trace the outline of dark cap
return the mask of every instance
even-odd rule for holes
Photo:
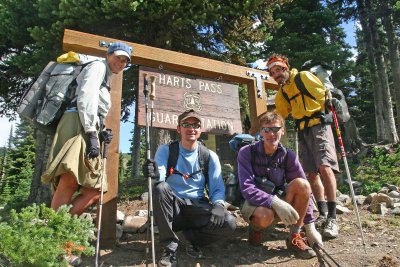
[[[201,121],[200,116],[192,109],[188,110],[187,110],[183,112],[183,113],[178,116],[178,124],[179,124],[183,121],[189,118],[196,118],[200,123]]]

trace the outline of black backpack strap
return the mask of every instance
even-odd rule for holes
[[[166,179],[171,175],[173,174],[175,167],[176,166],[179,154],[179,142],[177,139],[169,144],[169,153],[167,166],[166,175]]]
[[[286,101],[290,104],[290,100],[287,94],[283,89],[283,86],[281,89],[282,95]]]
[[[198,145],[199,145],[198,152],[198,158],[201,172],[202,172],[205,178],[206,187],[207,185],[208,187],[209,177],[209,173],[208,173],[210,157],[210,153],[209,149],[199,142]]]
[[[296,86],[299,90],[302,97],[304,108],[304,110],[307,110],[305,104],[304,96],[307,96],[314,100],[316,100],[316,98],[312,95],[311,94],[306,88],[302,80],[301,79],[300,73],[297,73],[294,78],[294,79]]]
[[[198,142],[198,158],[200,170],[190,174],[183,174],[178,170],[175,169],[178,160],[179,154],[179,141],[175,140],[169,144],[169,153],[167,167],[166,179],[171,175],[175,173],[182,175],[186,179],[187,179],[200,172],[202,172],[205,178],[206,185],[208,185],[209,178],[208,169],[209,169],[210,153],[209,149],[200,142]]]

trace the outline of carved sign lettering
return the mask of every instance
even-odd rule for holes
[[[152,126],[157,128],[176,129],[178,122],[178,118],[179,114],[188,109],[193,109],[200,114],[202,122],[202,132],[216,134],[226,134],[230,135],[242,132],[242,128],[240,118],[239,93],[237,84],[227,83],[222,81],[190,76],[178,73],[155,69],[141,66],[139,67],[138,118],[138,123],[141,127],[146,125],[145,98],[143,91],[144,87],[144,74],[146,74],[148,83],[147,88],[149,90],[148,105],[148,119],[152,118]],[[155,96],[154,100],[150,100],[151,82],[150,76],[154,76],[155,92]]]

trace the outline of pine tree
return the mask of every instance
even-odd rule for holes
[[[35,149],[35,142],[33,126],[23,121],[17,125],[15,135],[12,142],[13,145],[8,154],[8,159],[5,172],[6,180],[0,200],[0,202],[6,203],[15,208],[21,208],[29,195],[30,185],[34,171]]]

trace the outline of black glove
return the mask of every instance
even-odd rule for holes
[[[215,203],[211,211],[211,215],[210,220],[208,226],[211,228],[215,228],[216,226],[220,227],[223,225],[225,217],[225,209],[223,205],[219,203],[216,204]]]
[[[145,177],[149,177],[153,179],[159,179],[160,177],[160,176],[157,164],[153,159],[146,159],[146,160],[143,165],[142,169]]]
[[[87,146],[88,147],[87,152],[88,150],[87,156],[90,160],[91,159],[98,157],[100,154],[100,148],[99,141],[97,136],[97,132],[93,131],[94,132],[87,132],[86,134],[88,143]]]
[[[111,142],[113,138],[113,134],[111,129],[105,129],[99,133],[99,137],[101,142],[103,142],[107,144],[111,144],[109,143]]]

